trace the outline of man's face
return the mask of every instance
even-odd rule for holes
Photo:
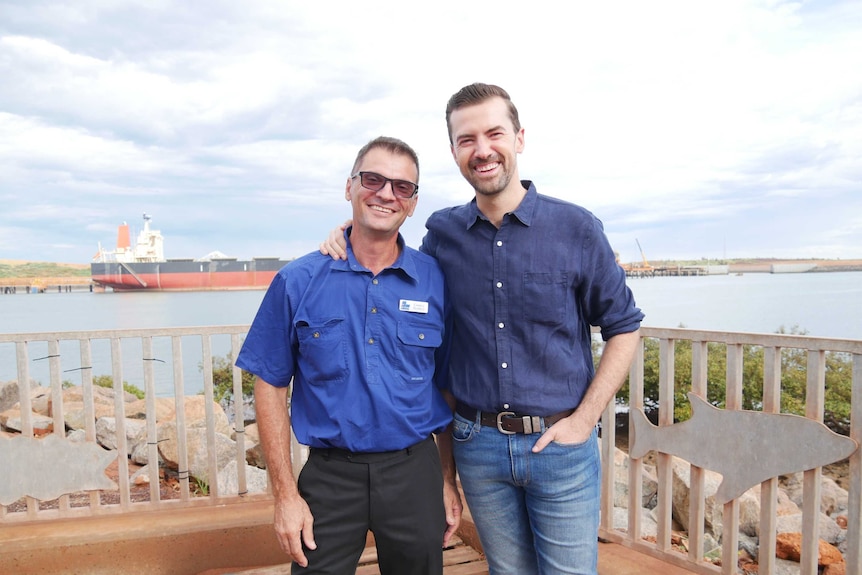
[[[345,197],[352,202],[354,231],[360,230],[366,234],[387,236],[398,231],[406,218],[413,215],[418,199],[418,194],[408,199],[401,198],[393,193],[391,182],[387,182],[380,190],[374,191],[363,186],[361,177],[357,176],[347,180]],[[393,153],[381,148],[374,148],[365,155],[356,171],[374,172],[386,178],[407,181],[417,183],[418,175],[417,169],[412,159],[406,155]]]
[[[516,185],[520,186],[517,176],[517,154],[523,150],[524,142],[524,129],[515,132],[506,103],[502,98],[494,97],[479,104],[458,109],[450,114],[450,125],[452,132],[452,154],[462,174],[478,194],[490,196],[498,194],[507,188],[514,178]]]

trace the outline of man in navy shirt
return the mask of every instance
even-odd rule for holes
[[[464,87],[450,98],[446,113],[452,155],[461,172],[474,189],[476,197],[468,204],[438,211],[429,217],[421,251],[436,257],[445,273],[452,299],[454,327],[449,381],[456,408],[452,431],[456,468],[493,575],[596,574],[600,486],[600,466],[595,425],[625,378],[640,337],[638,331],[642,318],[598,218],[579,206],[539,194],[533,182],[519,179],[517,159],[526,143],[517,110],[506,91],[497,86],[477,83]],[[597,371],[592,362],[590,326],[599,326],[606,342]],[[322,248],[337,257],[342,250],[329,239]]]
[[[419,167],[415,152],[399,139],[380,137],[361,149],[345,186],[345,196],[353,208],[353,227],[346,231],[347,261],[336,261],[315,252],[289,263],[276,275],[263,300],[235,364],[256,375],[255,400],[261,439],[275,497],[275,529],[282,548],[294,559],[293,573],[354,574],[369,529],[374,533],[382,574],[442,574],[442,548],[457,526],[460,504],[452,476],[446,483],[448,511],[443,504],[444,484],[440,457],[432,435],[440,433],[450,424],[453,415],[442,394],[450,339],[449,308],[442,271],[433,258],[405,246],[398,229],[413,214],[417,201]],[[290,463],[291,425],[298,441],[311,447],[309,459],[296,482]],[[441,452],[451,460],[449,444],[441,444]],[[288,388],[294,384],[288,411]],[[447,510],[453,520],[447,528]]]

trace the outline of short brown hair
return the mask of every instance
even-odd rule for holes
[[[450,143],[452,143],[452,132],[450,120],[452,112],[461,108],[479,104],[489,99],[496,97],[502,98],[507,104],[510,116],[515,132],[519,132],[521,128],[518,112],[508,93],[504,89],[499,86],[481,83],[475,83],[462,88],[449,99],[446,110],[446,120]]]
[[[412,160],[416,168],[417,174],[417,182],[418,184],[419,168],[418,156],[415,151],[407,144],[401,140],[393,137],[380,136],[366,143],[359,151],[351,171],[351,175],[355,174],[359,166],[364,158],[371,150],[380,148],[394,154],[407,156]]]

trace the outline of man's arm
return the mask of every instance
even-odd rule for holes
[[[586,441],[600,418],[602,413],[624,382],[640,339],[639,331],[615,335],[606,342],[596,374],[579,406],[573,414],[555,424],[542,435],[533,447],[532,452],[539,452],[553,441],[566,444],[576,444]]]
[[[307,567],[308,561],[303,551],[302,542],[310,549],[315,549],[316,545],[313,535],[313,517],[307,504],[299,494],[292,468],[290,453],[291,433],[287,402],[288,387],[276,387],[257,377],[255,383],[254,392],[256,412],[260,438],[275,499],[274,527],[281,547],[294,561],[303,567]]]
[[[450,423],[443,432],[437,435],[436,439],[443,472],[443,497],[447,523],[448,527],[444,535],[443,547],[448,547],[450,539],[457,531],[460,524],[463,507],[456,481],[456,468],[452,448],[452,424]],[[454,412],[455,398],[447,390],[442,393],[450,407]]]

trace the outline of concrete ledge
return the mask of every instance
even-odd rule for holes
[[[18,575],[113,575],[117,574],[193,575],[210,568],[246,568],[284,563],[285,557],[278,544],[272,527],[273,507],[271,499],[201,507],[134,512],[121,514],[23,523],[9,522],[0,527],[0,573],[14,573]]]

